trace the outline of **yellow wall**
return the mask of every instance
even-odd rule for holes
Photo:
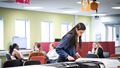
[[[92,21],[92,17],[88,16],[78,16],[78,22],[81,22],[86,23],[84,24],[89,26],[89,40],[93,39],[92,38],[92,34],[91,36],[92,31],[91,33],[92,28],[91,25]],[[88,30],[88,29],[87,28],[87,30]],[[87,37],[88,37],[88,36],[87,35]]]
[[[78,22],[82,22],[88,25],[91,23],[91,19],[93,19],[89,16],[78,16]]]
[[[40,22],[46,21],[50,21],[54,23],[54,28],[55,28],[54,32],[55,38],[59,38],[61,37],[60,33],[61,35],[61,30],[60,26],[61,28],[61,23],[68,21],[73,27],[74,23],[74,15],[63,14],[51,13],[44,12],[32,11],[22,10],[12,9],[0,8],[0,16],[2,16],[4,20],[4,39],[5,37],[4,41],[4,45],[5,49],[8,49],[8,47],[11,43],[11,40],[14,35],[15,29],[14,30],[15,26],[15,20],[18,19],[28,19],[30,22],[30,42],[31,46],[33,42],[34,42],[42,40],[40,39],[41,35],[40,24]],[[82,18],[82,16],[79,16],[79,21],[85,21],[85,23],[87,19],[87,23],[91,23],[91,17],[86,17]]]

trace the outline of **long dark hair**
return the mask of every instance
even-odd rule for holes
[[[10,45],[9,49],[9,53],[12,55],[13,50],[19,46],[15,43],[12,44],[14,45]]]
[[[76,27],[78,31],[79,30],[86,30],[86,28],[84,24],[83,23],[79,23],[73,27],[68,33],[63,36],[63,39],[66,35],[71,34],[72,39],[71,37],[70,42],[70,44],[75,45],[76,47],[77,43],[77,38]],[[81,35],[79,38],[79,45],[80,49],[81,47],[82,43],[81,45],[82,40],[81,39]]]

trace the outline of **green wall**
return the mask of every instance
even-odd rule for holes
[[[69,22],[73,27],[74,25],[74,15],[63,14],[51,13],[44,12],[32,11],[22,10],[14,9],[0,8],[0,16],[2,16],[4,20],[4,46],[6,50],[7,50],[10,44],[11,44],[11,40],[14,35],[15,29],[14,30],[15,26],[15,20],[18,19],[28,19],[30,22],[30,43],[32,47],[33,42],[40,41],[41,39],[40,40],[41,35],[40,26],[40,22],[46,21],[50,21],[54,23],[54,30],[55,28],[54,32],[55,38],[60,38],[61,34],[60,36],[61,32],[61,23],[68,21],[66,22]],[[89,24],[90,22],[91,24],[91,17],[88,17],[78,16],[78,21],[81,21]]]

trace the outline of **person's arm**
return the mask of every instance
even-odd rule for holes
[[[95,49],[92,47],[91,53],[94,54],[95,54]]]
[[[80,54],[78,52],[75,54],[76,58],[76,59],[81,58]]]
[[[23,59],[23,56],[21,52],[16,49],[14,50],[15,52],[15,56],[19,59]]]
[[[60,56],[64,57],[65,58],[66,58],[70,55],[63,50],[66,49],[69,47],[71,36],[71,34],[69,34],[67,35],[62,39],[60,43],[56,49],[56,51],[59,55]]]

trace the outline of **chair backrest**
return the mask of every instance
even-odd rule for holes
[[[93,54],[89,54],[85,57],[90,58],[99,58],[98,55]]]
[[[24,66],[31,65],[37,65],[41,64],[40,61],[36,60],[30,60],[28,61],[27,61],[23,64]]]
[[[30,52],[29,59],[34,56],[44,56],[44,54],[40,52],[32,52],[31,54]]]
[[[42,63],[40,64],[45,64],[46,62],[46,57],[44,56],[34,56],[29,59],[31,60],[38,60]]]
[[[5,61],[3,65],[4,68],[7,67],[14,67],[19,66],[23,66],[23,62],[20,60],[8,60],[10,61]]]
[[[12,60],[11,55],[7,53],[6,56],[7,61],[8,60]]]

